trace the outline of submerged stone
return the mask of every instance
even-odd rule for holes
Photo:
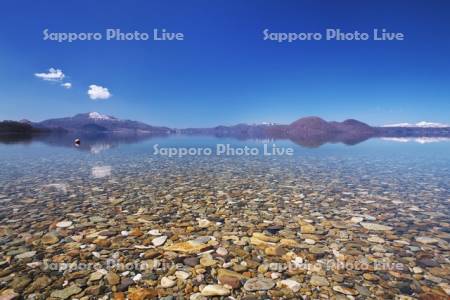
[[[261,278],[257,277],[259,278],[252,278],[246,281],[244,285],[244,289],[249,292],[256,291],[263,291],[272,289],[275,285],[275,283],[273,280],[266,278]]]
[[[51,297],[62,299],[67,299],[74,295],[75,295],[81,292],[82,291],[81,288],[75,285],[70,285],[70,286],[63,289],[54,291],[51,293]]]

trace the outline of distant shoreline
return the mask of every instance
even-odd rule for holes
[[[79,114],[73,117],[47,120],[40,123],[8,121],[0,122],[0,143],[12,143],[37,140],[52,144],[59,144],[70,147],[75,139],[81,138],[82,142],[99,140],[104,141],[123,141],[130,143],[150,138],[174,136],[180,134],[188,136],[212,136],[220,138],[226,137],[235,138],[239,140],[256,139],[290,140],[296,144],[310,148],[315,148],[327,143],[342,143],[348,145],[355,145],[372,138],[450,138],[450,127],[374,127],[359,121],[351,119],[341,122],[329,122],[317,117],[308,117],[302,118],[288,125],[274,124],[264,124],[254,125],[240,124],[232,126],[218,126],[210,128],[199,128],[173,129],[166,127],[158,127],[135,121],[123,120],[104,115],[94,118],[88,116],[92,114]]]
[[[283,138],[312,137],[321,137],[346,136],[350,138],[365,137],[450,137],[450,127],[440,127],[396,126],[375,127],[354,119],[349,119],[342,122],[326,121],[318,117],[307,117],[301,118],[288,125],[278,124],[257,124],[253,125],[241,124],[230,126],[219,126],[208,128],[195,128],[175,129],[167,127],[155,126],[135,121],[123,120],[105,115],[101,118],[91,118],[92,113],[87,113],[65,118],[51,119],[40,122],[20,121],[0,121],[0,135],[27,135],[57,133],[61,134],[70,133],[85,134],[89,133],[122,134],[168,134],[203,135],[264,137]]]

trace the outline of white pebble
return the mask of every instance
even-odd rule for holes
[[[137,282],[141,280],[142,278],[142,274],[138,274],[136,275],[132,278],[133,280],[133,281]]]

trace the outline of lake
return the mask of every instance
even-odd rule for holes
[[[307,297],[311,299],[341,297],[392,299],[399,296],[428,299],[445,299],[450,288],[450,141],[443,139],[371,139],[355,145],[311,143],[308,148],[287,140],[243,140],[221,137],[174,135],[144,139],[82,138],[80,147],[73,146],[72,139],[13,141],[0,143],[0,215],[1,277],[15,276],[11,287],[27,295],[37,294],[58,297],[66,279],[75,277],[85,291],[63,288],[70,296],[82,294],[99,299],[136,285],[148,287],[149,299],[168,296],[178,297],[195,295],[205,288],[241,299],[253,296],[275,299]],[[216,154],[217,145],[224,145],[230,149],[249,148],[259,150],[247,155]],[[203,149],[203,152],[180,155],[155,154],[155,146],[159,149]],[[264,155],[264,145],[270,149],[292,149],[292,155]],[[37,284],[26,285],[30,272],[43,279]],[[128,289],[128,294],[142,295],[143,290]]]

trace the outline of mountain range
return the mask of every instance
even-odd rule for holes
[[[326,121],[318,117],[309,117],[301,118],[288,125],[269,123],[252,125],[242,124],[231,126],[219,126],[211,128],[198,128],[172,129],[168,127],[154,126],[137,121],[125,120],[95,112],[77,114],[72,117],[57,118],[38,122],[23,120],[19,122],[9,121],[0,122],[0,133],[26,133],[30,134],[54,132],[75,134],[111,134],[124,136],[129,135],[165,135],[178,133],[192,135],[212,135],[221,137],[226,136],[234,137],[243,139],[252,138],[290,139],[297,143],[307,146],[316,146],[328,142],[342,142],[348,144],[355,144],[372,137],[450,137],[450,127],[435,123],[423,122],[408,126],[408,123],[404,123],[382,127],[373,127],[358,120],[350,119],[342,122]]]
[[[416,128],[446,128],[450,127],[450,125],[446,124],[431,122],[422,121],[414,124],[408,123],[389,124],[381,127],[397,127]]]
[[[138,121],[124,120],[115,117],[93,112],[89,113],[84,113],[78,114],[72,117],[56,118],[34,123],[27,120],[23,120],[20,122],[29,124],[35,128],[41,129],[58,130],[62,130],[70,132],[74,132],[78,131],[85,132],[103,132],[151,134],[167,134],[172,132],[171,128],[152,126]]]

